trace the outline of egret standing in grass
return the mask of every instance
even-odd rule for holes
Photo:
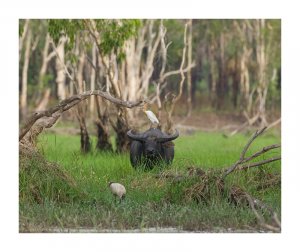
[[[151,123],[150,128],[153,128],[151,127],[154,123],[155,126],[155,124],[159,125],[159,121],[153,112],[149,110],[147,110],[147,103],[145,103],[143,107],[143,111],[147,116],[149,120],[150,120],[152,124]]]
[[[114,182],[109,182],[109,187],[111,191],[115,198],[115,202],[117,197],[119,198],[120,202],[125,199],[126,191],[125,187],[122,184]]]

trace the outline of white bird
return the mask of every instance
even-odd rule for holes
[[[109,187],[112,193],[115,197],[115,201],[117,197],[119,198],[120,202],[124,199],[125,199],[126,191],[125,187],[122,184],[114,182],[109,182]]]
[[[146,103],[143,107],[143,111],[147,116],[149,120],[150,120],[152,124],[159,124],[159,121],[153,112],[149,110],[145,110],[147,109],[147,105]]]

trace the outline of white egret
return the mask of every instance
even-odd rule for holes
[[[150,120],[152,124],[157,124],[158,126],[159,122],[159,121],[153,112],[149,110],[147,110],[147,103],[145,103],[145,105],[143,107],[143,111],[147,116],[149,120]]]

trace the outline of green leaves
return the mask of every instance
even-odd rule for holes
[[[136,35],[140,22],[139,20],[96,20],[96,26],[101,38],[100,46],[104,55],[108,54],[111,52],[117,53],[118,49],[122,47],[126,41],[132,36]],[[125,57],[123,56],[121,51],[119,58]]]
[[[132,36],[136,35],[139,27],[141,23],[139,20],[118,20],[116,19],[112,20],[101,19],[95,20],[97,31],[99,32],[101,41],[99,45],[103,54],[106,55],[112,52],[116,53],[118,56],[118,60],[121,60],[125,56],[121,49],[125,42],[127,40]],[[52,19],[48,21],[49,29],[49,33],[52,38],[57,45],[62,35],[67,36],[69,40],[66,46],[66,50],[70,50],[74,47],[76,35],[82,33],[87,32],[87,29],[85,20],[71,19]],[[88,47],[88,43],[84,46]]]
[[[71,50],[74,46],[75,38],[77,33],[84,29],[84,25],[83,20],[79,20],[75,19],[71,20],[63,19],[52,19],[48,21],[48,31],[50,35],[53,39],[56,45],[57,43],[58,45],[59,39],[63,36],[67,36],[69,40],[67,44],[66,45],[66,50]]]

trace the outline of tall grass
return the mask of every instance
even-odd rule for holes
[[[241,151],[250,136],[240,134],[230,138],[225,138],[219,133],[207,133],[199,132],[193,135],[182,136],[175,141],[175,157],[172,165],[164,167],[155,167],[152,171],[136,170],[131,167],[128,154],[102,153],[95,150],[88,154],[81,154],[79,149],[80,143],[79,136],[45,134],[40,137],[39,148],[47,160],[56,163],[64,173],[74,180],[75,186],[64,185],[64,181],[49,175],[51,179],[46,180],[42,177],[43,171],[37,162],[26,164],[34,171],[30,173],[20,172],[20,231],[47,230],[51,227],[73,228],[84,227],[103,229],[129,229],[155,227],[174,227],[187,230],[214,230],[218,228],[251,229],[257,228],[257,222],[251,210],[246,207],[236,207],[225,199],[216,196],[211,199],[209,203],[202,202],[188,201],[184,198],[184,192],[192,181],[184,181],[179,183],[165,179],[158,179],[154,176],[164,170],[176,174],[185,173],[188,166],[197,166],[204,170],[218,170],[230,165],[238,159]],[[257,190],[257,185],[268,178],[269,174],[280,173],[280,162],[275,162],[249,171],[237,172],[229,177],[228,185],[237,184],[255,196],[263,200],[280,212],[280,186],[271,187],[263,190]],[[108,188],[108,181],[116,181],[124,184],[127,190],[126,201],[120,204],[116,204]],[[257,139],[251,148],[249,154],[267,145],[280,142],[280,137],[269,133]],[[28,184],[33,184],[35,179],[46,184],[46,188],[41,196],[43,200],[39,202],[32,200],[32,191],[28,190]],[[66,192],[63,196],[69,195],[68,200],[56,200],[51,196],[51,188],[56,188]],[[266,154],[263,158],[278,154],[278,149]],[[97,139],[92,138],[94,147]],[[38,176],[35,175],[36,171],[40,171]]]

